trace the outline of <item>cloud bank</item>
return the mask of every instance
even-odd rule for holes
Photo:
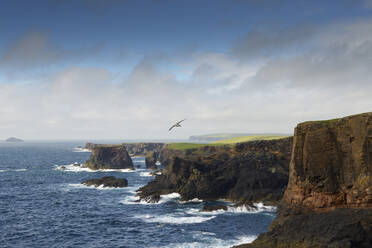
[[[363,19],[356,21],[329,25],[318,28],[311,26],[289,28],[278,31],[269,30],[251,31],[235,43],[230,52],[225,53],[209,52],[172,53],[144,56],[126,76],[107,66],[78,65],[70,56],[76,57],[75,53],[52,45],[44,34],[29,34],[14,43],[0,56],[2,64],[18,70],[43,67],[47,64],[65,63],[64,67],[51,73],[42,74],[34,83],[17,83],[6,77],[0,79],[0,132],[4,139],[8,136],[18,136],[23,138],[44,139],[58,138],[73,139],[135,139],[139,138],[156,139],[186,138],[191,135],[219,132],[264,132],[291,133],[298,122],[309,120],[333,118],[372,110],[371,92],[372,88],[370,69],[372,65],[372,19]],[[168,128],[174,121],[187,118],[184,127],[169,133]]]

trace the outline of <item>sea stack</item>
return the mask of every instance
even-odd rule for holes
[[[365,113],[339,119],[307,122],[299,124],[295,130],[288,186],[282,199],[277,218],[272,223],[269,232],[262,234],[251,244],[243,245],[238,247],[268,247],[302,247],[306,248],[321,247],[343,248],[348,247],[372,247],[372,113]]]
[[[94,170],[101,169],[134,169],[132,160],[127,151],[123,145],[95,145],[92,149],[92,153],[89,160],[85,162],[85,166],[89,168]]]

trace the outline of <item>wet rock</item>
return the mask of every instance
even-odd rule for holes
[[[160,198],[160,195],[156,194],[152,195],[151,195],[144,197],[137,201],[137,202],[142,201],[144,201],[148,203],[155,203],[159,202]]]
[[[126,187],[128,186],[128,182],[127,179],[123,178],[117,178],[113,176],[108,176],[104,177],[95,179],[90,179],[82,182],[82,184],[89,186],[93,186],[98,187],[98,186],[109,187],[121,188]]]
[[[205,205],[201,211],[202,212],[210,212],[219,210],[223,210],[225,211],[227,210],[227,206],[225,205],[206,205],[206,207]]]

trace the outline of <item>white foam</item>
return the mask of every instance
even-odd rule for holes
[[[27,169],[4,169],[0,170],[0,172],[23,172],[29,170]]]
[[[230,212],[245,213],[251,213],[270,212],[276,212],[276,209],[278,209],[274,206],[266,206],[261,202],[257,202],[259,203],[253,203],[254,208],[244,205],[236,207],[228,207],[228,211]]]
[[[92,185],[90,186],[83,184],[67,184],[68,189],[69,188],[82,189],[90,189],[107,190],[122,190],[127,188],[106,187],[105,187],[102,185],[96,186]]]
[[[203,200],[196,198],[186,201],[179,201],[179,203],[183,204],[187,203],[198,202],[203,202]]]
[[[83,153],[91,152],[91,150],[86,148],[75,147],[77,148],[73,148],[73,152],[85,152]]]
[[[180,199],[180,194],[178,193],[169,193],[171,194],[161,195],[160,197],[159,204],[164,203],[169,201],[173,201],[178,199],[179,197]]]
[[[161,195],[159,201],[155,203],[150,203],[146,201],[142,200],[140,200],[140,197],[131,195],[124,197],[126,198],[122,200],[119,202],[125,205],[130,204],[134,204],[151,205],[162,204],[170,201],[174,201],[180,198],[180,194],[176,193],[170,193],[172,194]],[[136,193],[138,192],[133,192]]]
[[[258,237],[253,235],[243,236],[238,236],[237,238],[233,239],[221,239],[217,238],[213,235],[203,234],[203,232],[193,234],[193,239],[194,237],[195,242],[181,243],[172,243],[161,247],[165,248],[169,247],[170,248],[226,248],[242,244],[254,242],[253,241]]]
[[[152,172],[142,172],[141,171],[140,176],[145,177],[151,177],[154,176],[150,173]]]
[[[255,207],[250,207],[245,205],[239,206],[227,206],[227,210],[220,209],[212,211],[202,211],[201,212],[199,208],[191,208],[186,211],[186,213],[190,214],[211,215],[222,214],[226,213],[235,214],[240,214],[245,213],[249,214],[266,212],[275,213],[276,211],[276,207],[274,206],[266,206],[262,203],[261,202],[259,203],[254,203],[253,206]]]
[[[215,218],[216,216],[205,217],[199,216],[183,216],[174,214],[162,215],[158,216],[154,215],[150,215],[146,214],[148,215],[138,215],[133,218],[137,218],[149,223],[154,223],[175,224],[189,224],[206,222],[207,221]]]
[[[74,164],[71,164],[67,165],[55,165],[55,170],[58,170],[72,172],[136,172],[136,170],[128,169],[103,169],[93,170],[83,166],[85,165],[80,164],[80,166],[75,166]]]

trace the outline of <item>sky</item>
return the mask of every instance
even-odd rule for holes
[[[329,119],[372,111],[372,0],[298,0],[294,1],[282,0],[115,0],[14,0],[1,2],[0,11],[0,140],[13,136],[28,140],[83,139],[185,139],[192,135],[216,133],[282,133],[291,134],[298,123],[310,120]],[[185,118],[183,127],[167,132],[171,124]]]

